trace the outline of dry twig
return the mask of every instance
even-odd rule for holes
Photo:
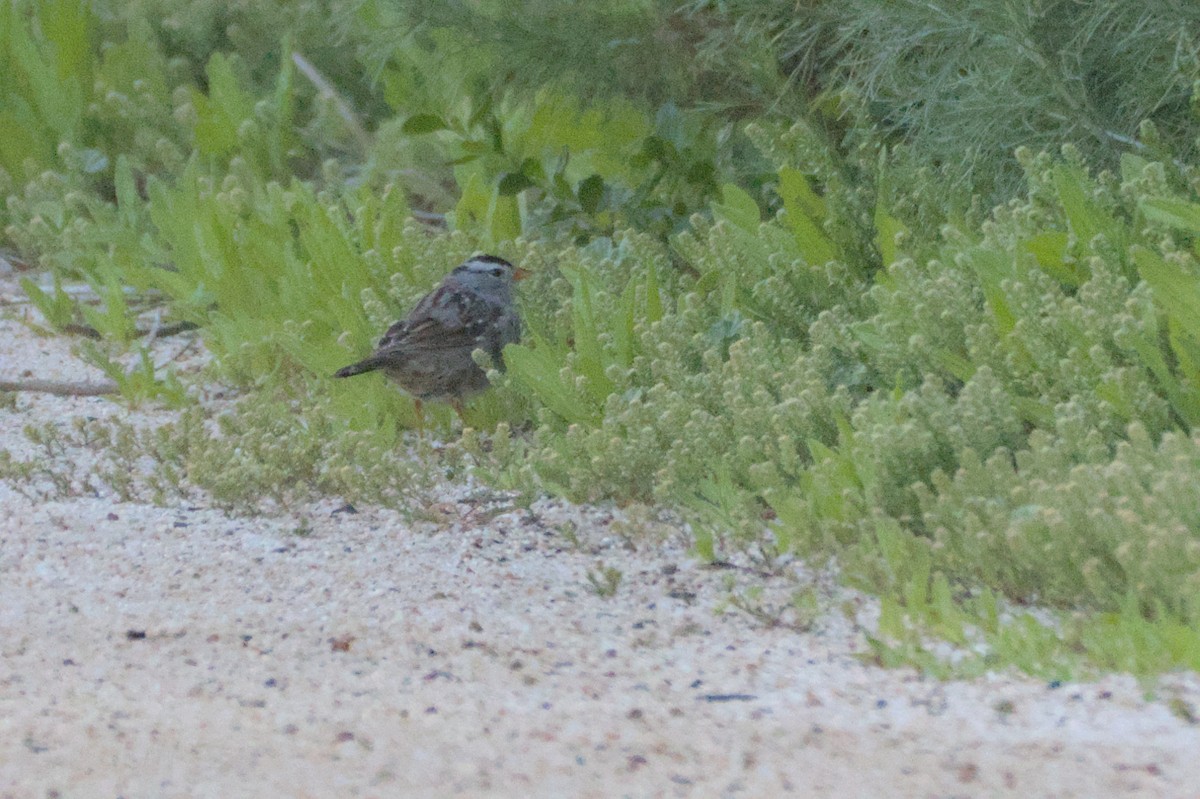
[[[115,382],[107,381],[96,383],[45,380],[40,379],[11,381],[0,379],[0,391],[9,392],[32,392],[47,393],[59,396],[100,396],[118,393],[119,389]]]

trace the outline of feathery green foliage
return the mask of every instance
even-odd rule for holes
[[[952,192],[963,187],[1001,200],[1020,190],[1021,172],[1010,159],[1017,146],[1052,150],[1067,142],[1076,143],[1092,165],[1115,169],[1121,154],[1133,150],[1156,159],[1193,160],[1199,152],[1191,97],[1200,74],[1200,6],[1167,0],[1140,3],[1019,0],[999,3],[982,0],[916,0],[795,3],[788,0],[696,0],[694,9],[720,8],[740,35],[735,39],[718,30],[703,47],[718,60],[749,37],[770,38],[790,86],[826,105],[834,95],[909,148],[907,155],[917,165],[941,170]],[[803,108],[790,94],[781,91],[777,101]]]

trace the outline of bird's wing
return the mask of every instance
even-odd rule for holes
[[[474,295],[448,292],[440,295],[435,292],[423,299],[406,319],[391,325],[379,342],[376,353],[395,352],[409,352],[415,349],[426,351],[473,348],[479,345],[480,339],[495,322],[500,310]]]

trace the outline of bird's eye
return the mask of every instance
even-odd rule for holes
[[[496,277],[500,277],[502,275],[502,271],[500,268],[496,268],[492,270],[491,269],[491,274]]]

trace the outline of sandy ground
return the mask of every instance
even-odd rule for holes
[[[831,609],[810,632],[755,627],[743,615],[720,612],[731,571],[707,569],[688,554],[683,537],[669,529],[632,544],[621,534],[622,512],[552,503],[490,516],[449,488],[442,523],[406,524],[398,514],[373,508],[336,514],[337,501],[305,508],[312,532],[298,537],[294,518],[231,517],[202,504],[158,507],[93,497],[34,502],[0,481],[0,797],[646,797],[891,796],[918,797],[1200,797],[1200,728],[1173,715],[1162,697],[1175,696],[1200,708],[1200,682],[1194,674],[1167,678],[1154,701],[1128,676],[1054,687],[1012,675],[948,684],[863,665],[855,656],[865,645],[841,607],[852,602],[869,616],[869,600],[823,584]],[[37,337],[12,320],[0,321],[0,378],[98,378],[69,356],[69,341]],[[0,410],[0,447],[23,453],[22,426],[29,422],[129,412],[107,400],[21,394],[15,410]],[[592,591],[587,574],[603,566],[620,569],[622,579],[613,597]],[[15,295],[11,279],[0,283],[0,302]],[[562,533],[574,524],[578,542]]]

